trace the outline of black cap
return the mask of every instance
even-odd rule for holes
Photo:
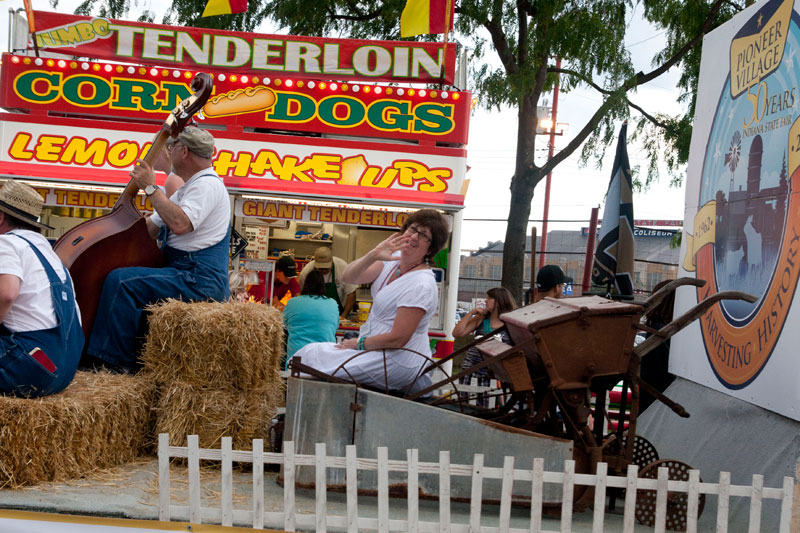
[[[565,276],[561,268],[556,265],[546,265],[541,268],[537,274],[536,283],[538,289],[543,290],[549,290],[559,284],[572,282],[573,278]]]
[[[281,256],[276,263],[276,269],[282,272],[285,276],[289,277],[293,277],[297,275],[296,270],[296,263],[291,257],[287,256]]]

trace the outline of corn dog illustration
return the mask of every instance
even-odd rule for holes
[[[276,100],[276,96],[273,90],[264,86],[257,86],[238,89],[219,94],[208,100],[203,109],[203,115],[210,118],[234,115],[266,110],[273,106]]]

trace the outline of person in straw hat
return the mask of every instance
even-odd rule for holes
[[[80,359],[84,343],[79,311],[69,273],[48,242],[40,233],[40,229],[53,229],[39,221],[43,203],[42,197],[32,188],[14,180],[7,180],[0,191],[0,393],[28,397],[40,397],[60,392],[72,381]]]
[[[229,298],[228,262],[231,212],[227,189],[212,167],[214,140],[209,132],[189,125],[178,136],[167,141],[171,168],[185,183],[169,197],[155,183],[154,168],[141,159],[130,173],[133,180],[147,195],[156,213],[146,219],[150,236],[161,240],[167,266],[163,268],[130,267],[113,270],[104,282],[96,318],[87,343],[87,353],[103,365],[117,371],[128,372],[137,369],[142,332],[139,327],[147,324],[142,319],[145,306],[170,298],[186,301],[223,301]]]
[[[311,271],[316,270],[323,274],[325,285],[325,295],[337,303],[340,317],[345,319],[355,305],[357,285],[343,282],[341,277],[348,265],[343,259],[333,256],[330,247],[323,246],[316,249],[314,253],[314,259],[306,264],[299,276],[299,284],[302,290],[308,275]]]

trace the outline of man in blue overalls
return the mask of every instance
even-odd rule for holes
[[[80,323],[80,316],[70,275],[47,241],[40,233],[41,229],[53,229],[38,221],[43,205],[42,197],[31,187],[9,179],[0,190],[0,393],[28,397],[38,397],[60,392],[72,381],[83,349],[84,338]]]
[[[152,238],[160,238],[167,266],[163,268],[132,267],[116,269],[109,274],[104,282],[97,315],[88,341],[87,352],[105,365],[123,372],[129,372],[137,368],[141,337],[143,308],[171,297],[187,301],[226,301],[229,296],[228,264],[230,225],[230,201],[226,187],[211,166],[214,149],[214,138],[206,131],[191,126],[184,129],[178,137],[169,139],[167,147],[173,172],[185,183],[169,197],[155,185],[154,169],[143,160],[129,173],[137,185],[144,190],[156,212],[146,220]]]

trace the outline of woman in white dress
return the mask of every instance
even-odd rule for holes
[[[342,276],[345,283],[361,284],[370,283],[373,302],[368,319],[361,329],[358,339],[347,339],[340,344],[328,343],[309,344],[296,352],[294,358],[311,367],[365,386],[417,392],[431,384],[428,374],[419,378],[419,374],[429,361],[415,352],[430,358],[431,354],[428,333],[429,322],[437,307],[438,295],[435,279],[429,265],[433,257],[446,243],[449,233],[448,222],[441,213],[433,209],[422,209],[409,216],[400,232],[389,237],[361,258],[350,263]]]

